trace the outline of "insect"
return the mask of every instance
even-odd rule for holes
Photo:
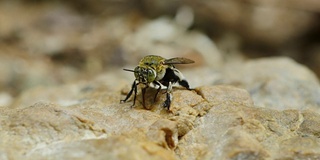
[[[143,87],[141,88],[142,94],[142,104],[145,108],[145,97],[146,90],[149,86],[158,90],[155,95],[154,100],[155,101],[158,94],[161,89],[166,89],[166,99],[164,103],[164,107],[170,109],[170,105],[172,100],[172,85],[176,83],[184,87],[189,90],[190,90],[189,84],[182,74],[179,70],[175,68],[174,64],[187,64],[194,63],[194,61],[186,58],[179,57],[168,59],[166,59],[160,56],[154,55],[149,55],[141,59],[138,66],[133,70],[128,69],[124,69],[125,71],[134,72],[135,79],[130,90],[125,99],[119,102],[126,102],[131,96],[134,91],[134,97],[133,104],[131,107],[135,105],[136,98],[137,92],[137,87],[139,84],[143,84]]]

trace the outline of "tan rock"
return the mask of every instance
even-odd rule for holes
[[[176,122],[164,119],[160,119],[150,126],[149,130],[147,133],[148,138],[153,141],[157,144],[161,146],[166,149],[174,149],[176,146],[178,142],[178,133],[177,126]]]
[[[315,118],[320,116],[320,115],[314,112],[314,116],[309,116],[311,120],[305,120],[299,111],[295,110],[289,110],[279,111],[270,109],[258,108],[253,108],[254,106],[247,103],[233,103],[239,101],[246,99],[250,100],[250,95],[241,93],[240,89],[228,87],[225,88],[221,87],[213,87],[211,91],[207,88],[199,91],[200,93],[206,91],[217,92],[215,89],[219,88],[226,92],[222,94],[224,98],[224,103],[215,103],[218,99],[211,99],[210,95],[204,98],[210,100],[212,107],[206,115],[196,120],[196,126],[184,136],[180,139],[176,152],[181,159],[264,159],[269,159],[293,157],[306,158],[312,157],[318,159],[320,150],[316,149],[320,147],[319,142],[311,142],[312,149],[306,149],[301,155],[291,151],[289,155],[280,153],[281,147],[283,142],[293,138],[298,138],[304,135],[300,130],[307,132],[311,139],[317,139],[317,123]],[[303,148],[297,143],[291,143],[290,148]],[[310,126],[310,128],[306,128],[302,126]],[[227,94],[231,92],[235,94]],[[305,142],[305,139],[300,140]]]
[[[311,159],[313,160],[320,159],[320,152],[319,154],[320,147],[320,143],[319,138],[311,137],[305,137],[301,136],[303,137],[294,137],[280,142],[280,147],[278,153],[279,159],[289,159],[293,157],[297,159]]]
[[[118,160],[129,159],[138,160],[142,159],[159,160],[174,160],[175,156],[173,152],[165,149],[153,143],[146,141],[148,140],[141,141],[133,139],[129,139],[123,136],[113,136],[106,139],[93,139],[89,140],[75,141],[67,143],[61,143],[53,144],[44,148],[40,148],[35,150],[27,155],[26,157],[31,160],[34,159],[79,159],[83,160],[94,159],[111,159]]]
[[[36,103],[28,107],[9,108],[1,107],[0,150],[2,155],[11,159],[41,159],[50,157],[52,159],[91,159],[95,157],[102,159],[108,158],[115,159],[131,158],[136,159],[146,158],[151,159],[278,159],[297,157],[302,158],[318,158],[320,153],[318,149],[320,145],[317,141],[319,134],[319,114],[311,111],[287,110],[282,111],[265,108],[256,108],[249,94],[246,90],[226,85],[210,86],[203,86],[191,91],[179,88],[173,88],[173,96],[172,108],[168,110],[162,106],[166,94],[160,93],[158,98],[153,102],[154,89],[148,90],[146,101],[150,106],[148,110],[141,106],[141,92],[138,93],[136,106],[131,109],[132,101],[120,104],[120,90],[108,92],[103,87],[98,89],[101,84],[97,83],[88,90],[75,90],[74,96],[68,97],[78,102],[69,106],[62,106],[52,103]],[[24,99],[28,100],[52,89],[48,88],[42,88],[32,94],[25,94]],[[63,96],[64,89],[71,89],[66,86],[56,89],[56,97]],[[83,83],[72,85],[81,87]],[[21,106],[26,102],[30,101],[20,101]],[[300,146],[300,141],[306,148]]]
[[[308,68],[297,63],[291,59],[283,57],[277,57],[275,58],[263,58],[246,62],[244,63],[227,65],[223,73],[222,80],[224,84],[231,84],[248,90],[256,106],[261,107],[265,107],[277,109],[304,109],[317,108],[320,104],[320,88],[319,81],[314,73],[309,70]]]
[[[301,135],[306,136],[314,136],[319,138],[320,136],[320,126],[319,128],[320,122],[320,118],[319,114],[312,111],[305,111],[301,113],[303,121],[302,121],[298,130],[299,131]]]

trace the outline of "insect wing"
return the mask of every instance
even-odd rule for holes
[[[194,61],[186,58],[181,57],[178,57],[174,58],[168,59],[164,61],[164,64],[187,64],[194,63]]]

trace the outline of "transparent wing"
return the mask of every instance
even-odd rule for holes
[[[181,57],[178,57],[174,58],[168,59],[164,61],[164,64],[187,64],[194,63],[194,61],[186,58]]]

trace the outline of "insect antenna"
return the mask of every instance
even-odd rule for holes
[[[123,69],[124,71],[135,72],[134,70],[128,69]]]

